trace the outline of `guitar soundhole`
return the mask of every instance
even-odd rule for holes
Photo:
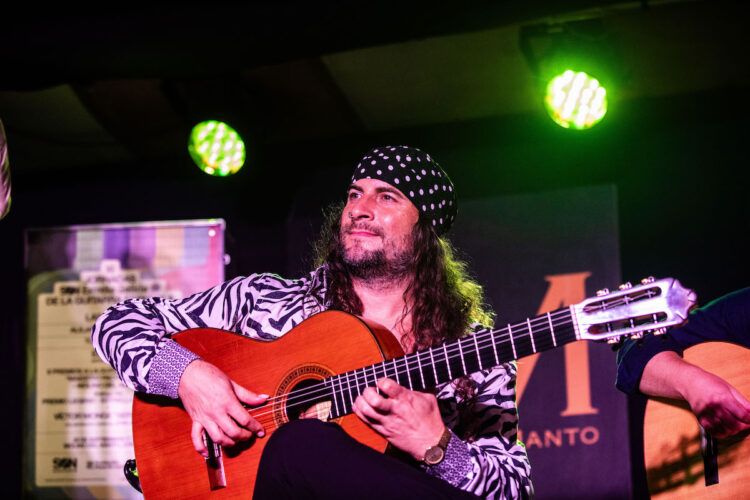
[[[304,379],[295,384],[293,389],[288,395],[285,406],[285,410],[288,420],[294,420],[302,418],[316,418],[320,420],[326,421],[330,419],[331,407],[331,401],[327,396],[321,379]]]

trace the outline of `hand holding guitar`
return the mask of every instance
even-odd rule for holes
[[[204,442],[203,435],[204,429],[214,442],[222,446],[232,446],[238,441],[250,439],[254,434],[260,437],[264,437],[264,430],[261,424],[251,417],[243,403],[253,406],[262,405],[267,399],[268,395],[258,395],[233,382],[222,370],[211,364],[201,360],[194,360],[185,370],[180,380],[178,392],[186,411],[193,420],[191,436],[195,450],[204,457],[208,456],[208,451]]]
[[[408,453],[417,460],[422,460],[427,449],[438,442],[445,428],[437,404],[437,398],[433,395],[407,389],[389,378],[380,378],[377,383],[381,395],[372,387],[367,387],[356,400],[353,409],[356,415],[389,441],[393,446]]]

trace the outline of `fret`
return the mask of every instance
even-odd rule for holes
[[[499,358],[497,348],[497,344],[495,340],[494,335],[495,331],[494,330],[490,330],[490,337],[493,348],[493,349],[497,367],[501,364]]]
[[[355,377],[355,388],[358,396],[361,395],[359,380],[359,376],[357,372],[359,370],[354,370],[353,373]]]
[[[405,360],[406,372],[408,380],[409,388],[413,391],[413,387],[410,370],[408,364],[408,355],[407,355],[402,358]]]
[[[416,355],[417,360],[418,364],[421,382],[422,384],[421,389],[425,389],[427,387],[425,381],[419,352],[417,352]]]
[[[513,356],[514,359],[518,359],[518,357],[516,351],[514,338],[513,336],[511,324],[509,323],[507,326],[512,348]]]
[[[449,381],[454,379],[453,378],[453,377],[450,365],[450,361],[448,355],[446,344],[443,344],[444,355],[448,373]]]
[[[378,365],[371,365],[373,370],[373,375],[375,379],[375,384],[377,388],[378,386],[378,380],[383,377],[378,375],[377,370],[378,369]]]
[[[476,334],[472,335],[474,339],[475,349],[477,354],[477,358],[479,366],[479,369],[482,370],[483,368],[481,357],[481,354],[479,348]]]
[[[463,352],[461,339],[459,339],[457,343],[458,344],[460,357],[461,362],[463,370],[463,374],[467,374],[468,372],[465,361]]]
[[[363,380],[364,382],[362,388],[362,393],[368,387],[369,383],[367,377],[367,373],[366,368],[368,367],[364,367],[360,370],[362,370],[363,376]]]
[[[557,347],[557,343],[554,329],[551,318],[550,312],[547,312],[546,314],[548,321],[549,326],[551,335],[552,336],[553,344],[554,347]]]
[[[380,390],[378,385],[377,382],[377,376],[376,369],[375,365],[371,365],[373,374],[373,385],[377,393],[380,394]]]
[[[331,378],[328,378],[324,380],[324,382],[327,386],[330,381],[331,387],[331,397],[332,395],[334,405],[333,406],[337,414],[336,417],[340,416],[341,414],[338,409],[338,402],[336,396],[335,390],[333,388],[333,382]]]
[[[429,350],[431,363],[436,387],[439,383],[439,379],[438,377],[436,365],[433,354],[433,348],[430,348]]]
[[[349,396],[349,401],[351,405],[353,405],[354,399],[354,398],[351,391],[351,382],[349,373],[348,372],[344,374],[346,376],[346,380],[347,392]],[[346,394],[345,392],[344,395]]]
[[[530,319],[529,321],[528,317],[526,321],[529,332],[530,339],[531,341],[532,350],[535,354],[537,352],[536,350],[535,343],[533,335],[532,328],[530,324]]]
[[[522,329],[527,326],[520,323],[513,326],[519,329],[512,338],[514,344],[516,359],[522,358],[525,356],[530,355],[536,352],[534,348],[533,339],[530,335],[526,335]]]
[[[339,398],[341,402],[341,405],[342,409],[341,414],[346,414],[347,410],[347,405],[345,400],[344,399],[344,395],[343,384],[342,379],[340,374],[337,378],[338,383],[339,387],[337,391],[339,394]]]

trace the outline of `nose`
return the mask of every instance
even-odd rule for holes
[[[361,197],[349,203],[349,215],[352,220],[372,220],[374,213],[373,208],[374,198],[367,195],[362,195]]]

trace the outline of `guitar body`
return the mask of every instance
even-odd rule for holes
[[[285,394],[296,387],[336,374],[380,362],[403,354],[400,344],[387,329],[341,312],[331,311],[313,316],[276,341],[270,342],[257,341],[235,334],[212,329],[194,329],[174,335],[176,341],[224,371],[232,380],[256,392],[270,394],[269,403],[250,412],[266,427],[266,437],[225,449],[222,458],[226,487],[211,490],[206,461],[194,450],[190,436],[192,421],[178,401],[141,394],[135,395],[133,409],[133,430],[137,465],[144,495],[149,499],[168,498],[249,498],[254,490],[255,476],[263,449],[270,435],[290,418]],[[355,439],[380,451],[385,451],[387,441],[351,413],[334,421]]]
[[[718,451],[719,483],[705,487],[703,462],[701,454],[699,425],[696,418],[685,403],[672,400],[660,399],[647,402],[644,424],[644,454],[648,484],[652,498],[661,500],[705,498],[716,499],[747,498],[747,486],[750,482],[750,439],[744,438],[746,434],[718,441]],[[750,396],[750,350],[734,344],[719,342],[710,342],[691,347],[683,353],[686,360],[722,378],[731,384],[746,397]]]

